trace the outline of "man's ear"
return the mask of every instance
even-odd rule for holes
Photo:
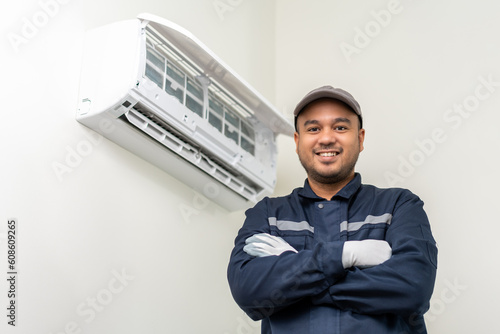
[[[296,131],[294,134],[294,139],[296,147],[296,152],[298,155],[298,147],[299,137],[299,133]]]
[[[365,131],[364,129],[360,129],[358,133],[359,144],[360,152],[363,151],[364,147],[363,142],[364,144],[365,135]]]

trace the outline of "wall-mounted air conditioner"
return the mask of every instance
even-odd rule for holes
[[[84,52],[77,117],[78,121],[139,156],[164,170],[227,209],[232,210],[244,208],[272,193],[276,182],[276,136],[280,134],[293,135],[293,126],[254,89],[250,86],[195,37],[183,28],[164,19],[148,14],[142,14],[136,19],[115,23],[89,31],[85,36]]]

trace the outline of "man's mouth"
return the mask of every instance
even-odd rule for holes
[[[322,148],[318,148],[313,151],[314,153],[315,154],[321,157],[329,158],[339,156],[342,151],[342,149],[340,148],[332,148],[334,147],[326,148],[328,147],[324,147]]]
[[[323,157],[332,157],[338,155],[338,152],[319,152],[321,153],[316,153],[319,155]]]

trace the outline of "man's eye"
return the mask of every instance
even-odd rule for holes
[[[347,128],[343,126],[339,126],[335,127],[335,130],[339,131],[343,131],[347,130]]]
[[[317,127],[310,127],[312,128],[308,128],[307,131],[310,132],[314,132],[319,131],[319,128]]]

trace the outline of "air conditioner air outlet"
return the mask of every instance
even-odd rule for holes
[[[181,157],[218,181],[231,189],[248,200],[254,200],[256,197],[264,188],[253,183],[246,178],[237,171],[214,161],[214,159],[208,156],[198,148],[191,145],[186,138],[177,133],[172,132],[166,127],[160,125],[134,108],[132,108],[120,117],[121,121],[155,141]]]

